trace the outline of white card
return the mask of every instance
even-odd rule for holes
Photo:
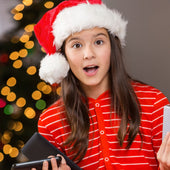
[[[163,132],[162,139],[164,139],[164,138],[168,131],[169,133],[170,131],[170,105],[166,105],[164,108],[163,123]]]

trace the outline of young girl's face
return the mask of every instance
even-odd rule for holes
[[[71,69],[73,73],[79,80],[84,90],[88,89],[91,87],[95,88],[93,87],[99,88],[105,90],[107,90],[109,86],[108,87],[109,81],[109,77],[108,73],[110,66],[110,61],[111,47],[108,32],[103,28],[94,27],[96,28],[84,30],[80,32],[74,34],[70,36],[66,39],[65,48],[65,53],[69,63]]]

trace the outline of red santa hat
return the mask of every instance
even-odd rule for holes
[[[122,45],[125,45],[125,41],[126,29],[127,22],[123,19],[121,14],[116,10],[112,10],[108,8],[103,4],[101,0],[68,0],[62,2],[56,7],[51,10],[50,9],[34,27],[35,34],[40,44],[45,50],[47,54],[42,60],[40,64],[40,68],[39,72],[40,78],[51,84],[57,83],[57,84],[61,82],[64,77],[66,77],[69,70],[69,65],[65,57],[60,53],[60,49],[64,41],[72,34],[76,32],[79,32],[85,29],[89,29],[95,27],[99,27],[106,28],[110,33],[119,38]]]

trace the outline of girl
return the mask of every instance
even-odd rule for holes
[[[38,126],[40,134],[74,161],[83,169],[105,169],[109,170],[116,169],[122,169],[126,170],[135,169],[158,169],[159,165],[161,169],[170,169],[169,160],[163,160],[168,156],[170,148],[170,140],[169,133],[161,146],[162,133],[163,107],[169,103],[166,97],[158,90],[153,87],[139,82],[132,79],[127,73],[124,66],[122,56],[122,48],[125,44],[126,27],[127,23],[117,11],[108,9],[100,0],[68,0],[61,3],[55,8],[47,12],[35,27],[35,33],[40,43],[47,52],[47,56],[41,61],[40,70],[40,77],[47,82],[61,84],[62,92],[61,98],[40,115]],[[60,169],[70,169],[63,158]],[[48,170],[48,164],[44,161],[43,170]],[[58,169],[53,158],[52,163],[53,169]],[[160,149],[157,160],[157,153],[160,147]]]

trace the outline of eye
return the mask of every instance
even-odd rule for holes
[[[76,43],[71,47],[75,48],[79,48],[83,46],[79,43]]]
[[[98,40],[94,43],[97,45],[101,45],[105,42],[102,40]]]

